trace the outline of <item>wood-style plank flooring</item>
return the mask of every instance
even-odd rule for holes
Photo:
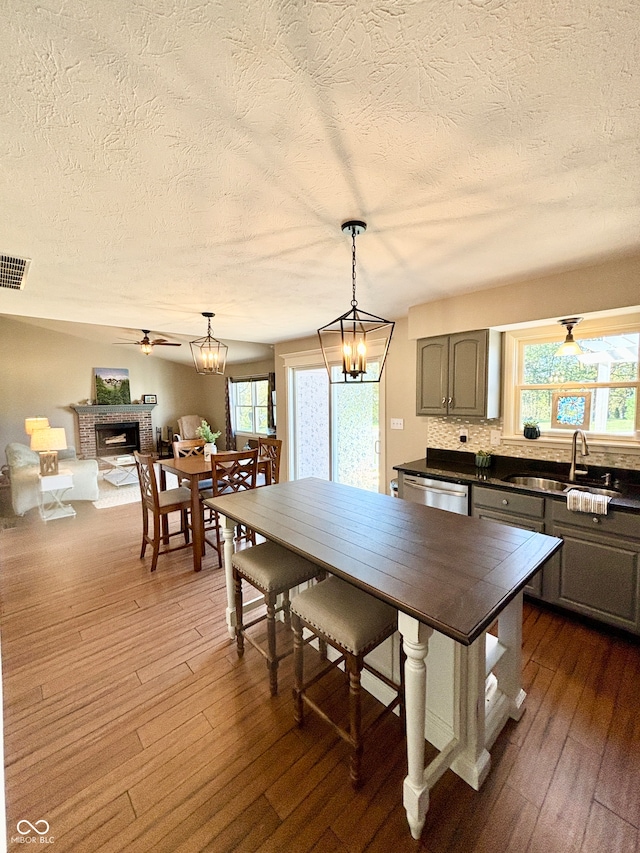
[[[43,524],[34,510],[18,528],[0,532],[0,577],[8,847],[15,850],[16,822],[47,820],[56,853],[151,853],[254,851],[281,853],[397,853],[420,850],[435,853],[570,853],[640,853],[640,648],[637,643],[526,604],[523,655],[527,710],[519,724],[509,723],[492,750],[492,770],[481,792],[475,792],[449,771],[434,788],[422,842],[411,840],[401,802],[405,762],[403,735],[396,717],[385,722],[365,751],[363,788],[355,794],[348,783],[347,747],[320,721],[310,717],[301,731],[292,723],[290,657],[280,667],[280,696],[270,699],[264,660],[250,647],[239,661],[226,630],[224,581],[213,551],[208,553],[201,574],[192,573],[190,550],[160,558],[156,575],[149,574],[149,559],[140,562],[140,507],[136,504],[102,510],[78,502],[78,517]],[[340,678],[325,689],[327,701],[339,715],[346,699]]]

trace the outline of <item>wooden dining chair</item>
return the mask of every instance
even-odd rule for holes
[[[282,440],[268,437],[259,437],[258,442],[258,455],[260,459],[268,459],[270,462],[270,469],[266,481],[266,485],[279,483],[280,463],[281,458]]]
[[[258,452],[257,448],[253,449],[211,455],[212,477],[210,488],[201,490],[200,495],[207,508],[206,499],[230,493],[257,488],[257,464]],[[213,521],[209,529],[214,530],[215,537],[213,541],[205,535],[206,542],[217,551],[221,566],[223,557],[222,551],[219,518],[219,514],[212,509]],[[252,531],[248,531],[238,538],[246,538],[255,543],[255,535]]]
[[[187,457],[195,455],[203,455],[205,443],[204,439],[173,440],[173,452],[174,458],[178,458]]]
[[[140,485],[143,521],[142,545],[140,559],[144,558],[147,545],[151,545],[153,550],[151,568],[151,572],[155,572],[159,555],[191,547],[189,528],[189,511],[191,504],[191,491],[181,486],[167,490],[159,490],[154,466],[155,456],[134,451],[138,476]],[[180,529],[174,532],[162,531],[162,520],[174,512],[180,512],[181,516]],[[169,539],[180,535],[184,537],[184,544],[170,547]],[[153,521],[153,531],[149,533],[149,515]],[[161,538],[165,543],[165,547],[161,549]]]

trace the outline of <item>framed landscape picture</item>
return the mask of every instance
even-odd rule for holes
[[[128,369],[116,368],[94,368],[95,396],[97,405],[127,405],[131,403],[129,377],[129,373]]]

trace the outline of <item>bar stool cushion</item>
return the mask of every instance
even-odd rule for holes
[[[247,580],[266,592],[283,592],[315,577],[320,570],[318,566],[271,541],[268,541],[234,553],[232,557],[232,563]]]
[[[394,608],[334,576],[329,576],[327,579],[305,590],[291,600],[291,610],[312,628],[324,635],[330,643],[332,639],[349,652],[355,655],[361,654],[362,650],[373,647],[395,630],[397,622],[397,614]]]

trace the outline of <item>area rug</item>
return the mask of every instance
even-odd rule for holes
[[[92,502],[94,507],[98,509],[108,508],[132,503],[141,501],[139,484],[135,484],[118,487],[105,480],[100,475],[99,484],[99,497],[97,501]],[[172,473],[167,473],[166,478],[166,484],[168,489],[175,488],[178,484],[177,478]]]
[[[100,479],[99,484],[99,499],[93,502],[93,506],[99,509],[108,508],[136,502],[140,501],[140,488],[138,484],[129,485],[117,487],[107,481]]]

